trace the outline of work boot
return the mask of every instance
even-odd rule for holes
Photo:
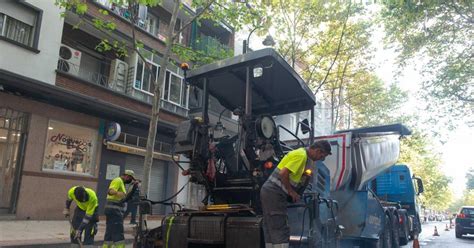
[[[115,242],[114,245],[115,248],[125,248],[125,242],[123,241],[118,241],[120,242]]]
[[[112,246],[112,242],[108,241],[104,241],[103,246],[102,244],[102,248],[112,248],[113,244]]]

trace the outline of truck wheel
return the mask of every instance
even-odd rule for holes
[[[400,246],[400,226],[398,216],[399,215],[391,214],[391,222],[392,236],[392,240],[391,247],[395,248],[399,248]]]
[[[383,236],[383,247],[386,248],[391,248],[392,246],[392,240],[393,238],[391,225],[391,221],[388,214],[385,217],[385,222]]]
[[[455,231],[455,234],[456,238],[462,238],[462,233],[461,233],[457,231]]]
[[[409,226],[408,228],[408,223],[406,222],[404,222],[404,225],[400,228],[402,228],[401,233],[400,241],[400,245],[407,245],[409,241],[409,235],[410,237],[408,230]]]

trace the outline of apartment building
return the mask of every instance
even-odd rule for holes
[[[51,1],[19,0],[0,1],[0,175],[0,214],[8,214],[20,219],[60,219],[67,189],[74,185],[83,185],[97,190],[100,203],[104,202],[109,181],[127,169],[132,169],[141,178],[153,93],[152,74],[131,50],[125,57],[111,51],[101,52],[96,46],[105,38],[126,42],[131,42],[130,15],[126,6],[118,6],[104,0],[87,0],[88,10],[82,18],[70,12],[62,19],[60,9]],[[154,159],[148,196],[154,201],[175,193],[180,182],[178,169],[171,161],[172,148],[177,124],[189,116],[190,104],[195,96],[183,81],[183,72],[177,65],[182,62],[176,56],[172,56],[173,63],[167,70],[164,82],[158,86],[162,88],[160,120],[157,130]],[[136,36],[144,45],[141,51],[152,65],[153,72],[157,71],[164,49],[165,31],[170,24],[172,1],[165,0],[159,7],[138,6],[139,19],[136,25]],[[197,25],[192,25],[178,38],[181,45],[203,50],[213,46],[232,50],[234,31],[225,24],[207,21]],[[99,31],[89,24],[104,11],[109,13],[105,18],[116,25],[116,29],[109,33]],[[195,13],[188,3],[180,12],[176,29],[187,22]],[[153,213],[162,213],[166,210],[157,205]],[[200,39],[199,46],[195,45],[196,39]]]

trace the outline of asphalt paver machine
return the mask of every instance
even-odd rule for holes
[[[177,129],[175,144],[175,154],[188,158],[189,168],[185,172],[190,178],[191,183],[203,185],[207,195],[202,199],[203,207],[199,209],[183,209],[166,215],[160,228],[148,233],[155,245],[177,248],[186,247],[220,247],[233,248],[242,247],[255,248],[264,247],[264,242],[259,194],[260,188],[284,155],[290,150],[307,145],[312,142],[313,135],[315,96],[293,68],[273,49],[263,49],[230,58],[189,71],[186,80],[189,85],[201,89],[200,115],[182,122]],[[291,244],[296,247],[332,247],[336,245],[337,228],[335,219],[337,202],[329,200],[329,170],[320,162],[314,165],[312,185],[304,192],[301,202],[289,205],[291,229]],[[213,133],[216,124],[209,121],[209,99],[210,95],[219,101],[222,106],[238,117],[238,130],[235,135],[219,137]],[[302,111],[310,111],[310,121],[304,120],[297,126],[310,136],[306,142],[301,141],[290,129],[275,124],[274,117]],[[296,145],[287,145],[279,139],[280,132],[288,132],[297,140]]]

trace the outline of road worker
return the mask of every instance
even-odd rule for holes
[[[97,232],[98,212],[98,199],[94,190],[81,186],[75,186],[70,188],[67,195],[66,206],[63,212],[64,215],[69,218],[70,212],[70,207],[73,201],[76,203],[76,206],[73,217],[71,221],[71,230],[70,234],[71,242],[76,247],[81,241],[84,246],[92,246],[94,242],[94,237]],[[84,240],[81,239],[84,232]]]
[[[289,230],[287,208],[287,198],[289,198],[294,202],[299,201],[300,196],[294,189],[300,182],[304,171],[308,163],[319,161],[323,161],[327,156],[331,154],[331,144],[326,140],[322,140],[314,143],[308,148],[301,148],[291,151],[283,158],[262,187],[260,194],[263,213],[263,224],[265,243],[265,248],[284,248],[289,247]]]
[[[126,170],[121,176],[116,178],[111,181],[107,194],[107,199],[104,212],[106,217],[106,230],[105,232],[103,248],[107,248],[111,247],[120,248],[125,247],[124,228],[123,219],[123,215],[126,209],[125,202],[127,199],[127,192],[124,184],[133,184],[137,185],[137,182],[134,177],[134,172],[131,170]],[[137,187],[134,187],[129,194],[133,194]]]

